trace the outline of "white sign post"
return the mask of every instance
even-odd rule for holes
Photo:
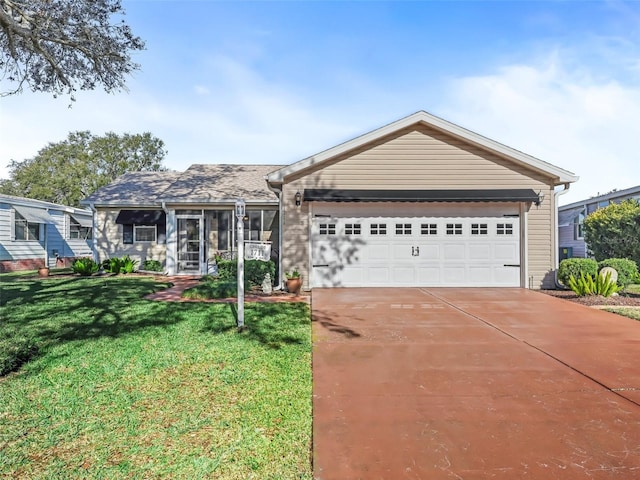
[[[242,200],[238,200],[235,205],[237,221],[237,292],[238,296],[237,305],[237,326],[239,330],[244,328],[244,228],[245,202]]]

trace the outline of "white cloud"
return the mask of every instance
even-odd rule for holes
[[[640,117],[640,87],[624,85],[614,80],[603,81],[569,69],[562,64],[559,55],[554,54],[543,61],[527,65],[520,64],[507,66],[490,75],[461,78],[452,83],[439,113],[448,119],[477,132],[579,175],[581,180],[571,186],[569,193],[561,197],[561,203],[569,203],[617,188],[625,188],[640,184],[640,169],[637,165],[640,148],[640,136],[637,131]]]

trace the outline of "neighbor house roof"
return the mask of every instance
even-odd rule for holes
[[[92,215],[91,211],[86,209],[73,207],[24,197],[0,194],[0,203],[28,207],[32,207],[51,210],[63,211],[67,213],[81,215]]]
[[[109,205],[158,206],[161,201],[159,197],[181,174],[178,172],[132,172],[121,176],[107,186],[101,188],[86,198],[81,201],[82,204]]]
[[[282,165],[194,164],[184,172],[136,172],[123,175],[112,183],[100,189],[82,201],[83,204],[93,204],[97,206],[159,206],[162,202],[199,204],[216,203],[233,203],[240,198],[253,203],[277,203],[277,197],[268,187],[265,178],[267,174],[282,167]]]
[[[577,206],[579,210],[583,207],[590,204],[602,202],[602,201],[635,198],[640,196],[640,185],[621,190],[615,190],[611,192],[575,202],[559,207],[559,212],[575,209]]]
[[[355,149],[416,124],[423,124],[486,150],[554,178],[557,185],[574,182],[578,180],[577,176],[572,173],[483,136],[423,111],[419,111],[397,121],[353,139],[327,150],[277,170],[268,175],[267,180],[274,184],[282,183],[286,177]]]
[[[243,199],[247,202],[278,202],[277,196],[269,189],[265,178],[267,174],[282,167],[282,165],[253,165],[231,164],[195,164],[190,167],[161,194],[162,200],[168,203],[234,203],[238,198]]]

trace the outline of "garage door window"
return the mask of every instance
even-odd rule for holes
[[[371,224],[370,229],[370,234],[373,235],[386,235],[387,233],[387,224],[385,223],[380,223],[378,224]]]
[[[462,235],[462,224],[460,223],[447,223],[446,226],[446,234],[449,235]]]
[[[424,235],[437,235],[437,224],[423,224],[425,223],[421,224],[421,234]]]
[[[357,223],[358,224],[354,224],[348,223],[349,224],[345,224],[345,234],[348,235],[360,235],[361,233],[361,224]]]
[[[396,223],[396,235],[411,235],[412,231],[412,225],[409,223],[404,223],[406,224],[400,223]]]
[[[325,223],[319,225],[319,234],[322,235],[335,235],[336,233],[336,224],[334,223]]]
[[[475,223],[471,225],[471,234],[474,235],[487,235],[488,233],[488,224],[484,223],[480,224]]]
[[[498,223],[497,226],[497,235],[513,235],[513,224],[511,223]]]

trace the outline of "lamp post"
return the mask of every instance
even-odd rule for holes
[[[244,329],[244,226],[245,204],[244,200],[237,200],[235,206],[235,211],[237,219],[237,293],[238,297],[237,304],[237,326],[239,330]]]

